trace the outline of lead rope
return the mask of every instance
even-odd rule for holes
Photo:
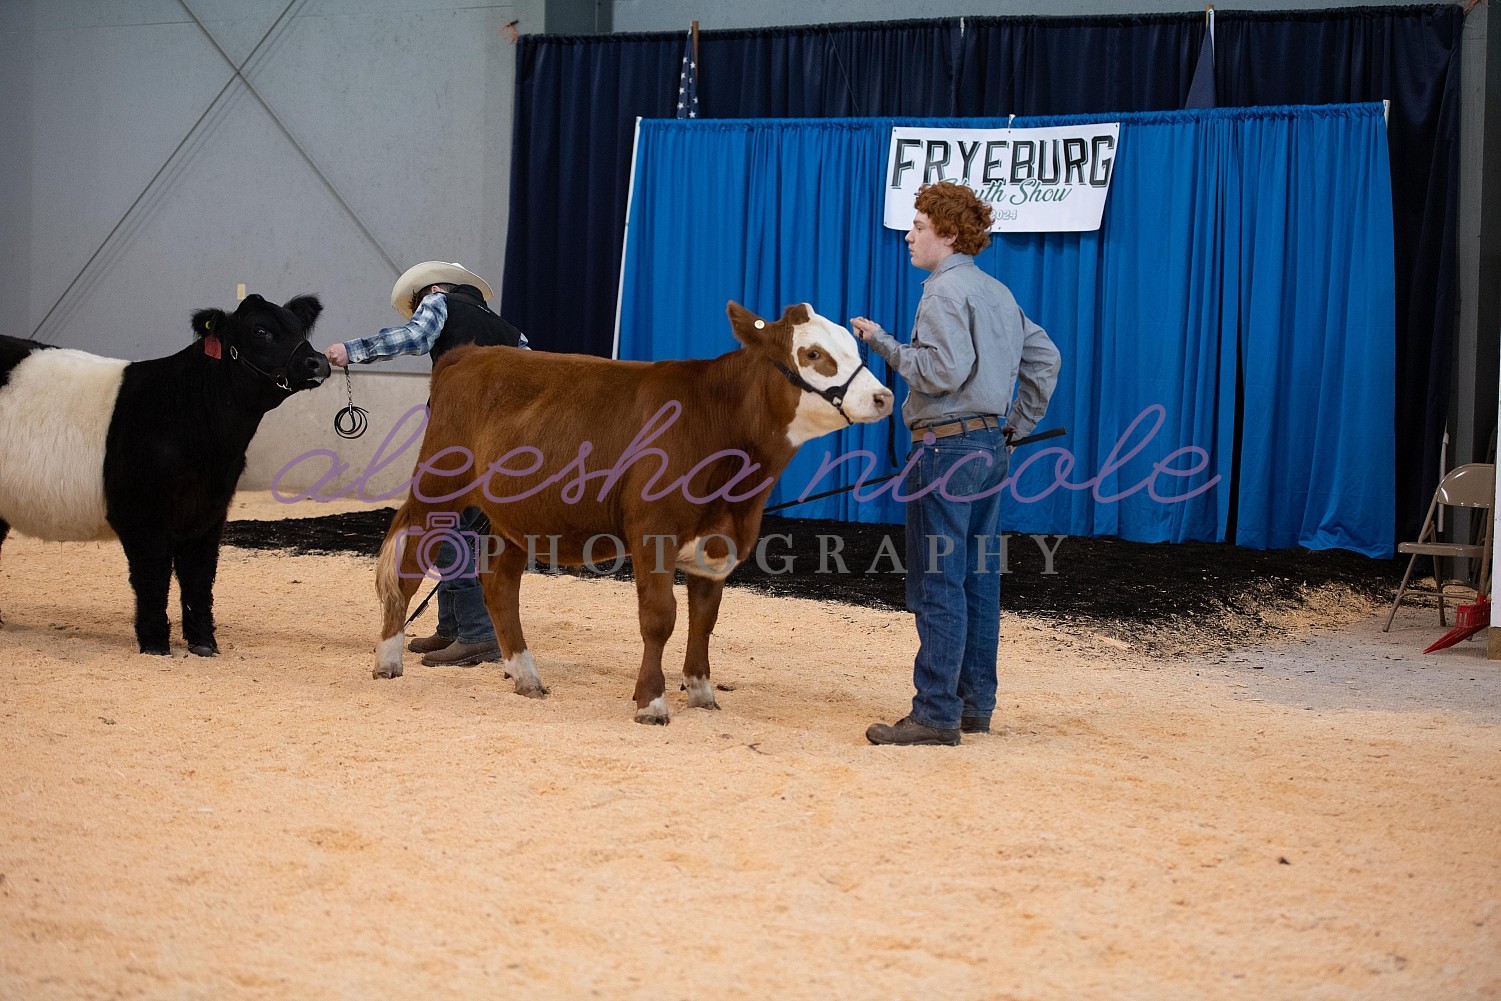
[[[346,386],[347,406],[337,413],[334,420],[334,427],[339,437],[350,439],[361,437],[368,426],[368,412],[353,403],[352,379],[349,367],[345,365],[344,370]],[[407,619],[403,628],[410,625],[427,607],[437,590],[436,584]]]
[[[344,370],[348,405],[337,413],[334,420],[334,428],[339,436],[346,439],[358,438],[364,434],[368,426],[368,412],[354,404],[350,369],[346,366]]]
[[[431,601],[437,591],[440,584],[435,584],[424,599],[420,603],[407,619],[403,627],[410,626],[422,613]]]

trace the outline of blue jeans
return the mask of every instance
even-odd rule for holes
[[[1002,551],[999,532],[1000,486],[1009,468],[1009,452],[1000,430],[988,428],[913,446],[922,453],[905,478],[904,491],[908,496],[937,483],[926,495],[906,503],[906,597],[908,608],[915,613],[920,645],[914,663],[913,721],[927,726],[948,729],[959,728],[962,717],[989,721],[996,702]]]
[[[453,636],[461,643],[496,642],[496,635],[484,601],[476,570],[477,553],[467,554],[467,571],[462,575],[440,581],[437,592],[438,614],[438,633]],[[458,528],[460,534],[478,531],[482,525],[488,531],[488,525],[480,508],[470,507],[463,510]],[[454,567],[460,556],[455,545],[445,540],[440,546],[437,567]]]

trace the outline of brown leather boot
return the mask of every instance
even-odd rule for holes
[[[455,640],[443,649],[430,652],[422,657],[421,664],[425,666],[455,666],[462,667],[473,666],[483,662],[496,662],[501,658],[497,639],[492,639],[486,642],[466,643]]]
[[[412,639],[407,647],[410,652],[424,654],[443,649],[454,642],[455,636],[436,631],[432,635]]]
[[[867,739],[873,744],[905,745],[939,745],[950,746],[957,745],[961,742],[960,729],[944,729],[925,726],[912,720],[910,716],[903,718],[893,725],[888,725],[879,723],[871,725],[866,732]]]

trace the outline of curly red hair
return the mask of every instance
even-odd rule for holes
[[[940,237],[955,236],[953,248],[956,252],[973,256],[988,247],[993,216],[991,205],[979,198],[971,188],[954,182],[945,181],[920,187],[915,203],[916,211],[926,214],[936,234]]]

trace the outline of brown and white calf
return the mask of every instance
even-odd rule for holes
[[[384,616],[373,674],[377,679],[401,676],[405,616],[438,532],[451,531],[451,514],[473,505],[488,514],[491,536],[465,542],[475,547],[486,605],[497,631],[505,669],[521,696],[545,696],[519,617],[519,589],[527,563],[539,555],[555,565],[607,565],[626,555],[632,561],[644,649],[635,689],[636,722],[669,723],[661,654],[675,626],[674,570],[684,571],[690,617],[683,677],[690,707],[718,709],[710,679],[709,644],[727,575],[755,549],[764,507],[773,483],[803,442],[859,422],[873,422],[891,414],[894,397],[864,365],[851,332],[800,304],[788,307],[779,321],[764,320],[732,301],[727,310],[734,334],[743,346],[714,359],[634,362],[497,347],[450,351],[433,369],[429,420],[409,497],[394,517],[379,559],[376,585]]]

